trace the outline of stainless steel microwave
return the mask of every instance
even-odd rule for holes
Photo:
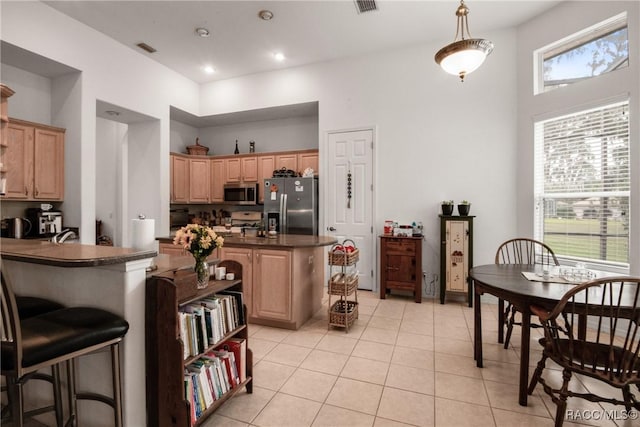
[[[243,205],[256,205],[258,202],[258,183],[232,183],[224,185],[224,202],[228,204]]]

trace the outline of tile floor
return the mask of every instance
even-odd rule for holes
[[[374,292],[358,291],[359,318],[347,334],[341,328],[327,329],[326,298],[322,309],[297,331],[250,325],[250,346],[254,355],[254,392],[239,392],[203,424],[207,427],[274,426],[282,427],[327,426],[369,426],[382,427],[419,426],[497,426],[552,426],[555,406],[539,385],[526,408],[518,405],[519,327],[514,330],[511,347],[505,351],[497,341],[497,304],[483,303],[484,369],[476,368],[472,353],[473,311],[466,303],[453,301],[443,305],[429,299],[418,305],[409,297],[393,296],[381,301]],[[623,407],[603,406],[578,399],[569,399],[569,408],[577,415],[563,424],[568,427],[579,425],[639,427],[640,420],[603,420],[603,409],[621,411]],[[537,341],[540,333],[537,329],[532,332],[531,366],[535,366],[541,355]],[[581,377],[572,379],[572,387],[602,389],[602,385]],[[545,370],[546,376],[561,380],[560,370]]]

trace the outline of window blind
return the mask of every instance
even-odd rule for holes
[[[535,211],[535,237],[549,245],[558,256],[593,263],[629,267],[629,206],[630,184],[629,153],[629,101],[618,102],[541,121],[535,123],[534,183]]]

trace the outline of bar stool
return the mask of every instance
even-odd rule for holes
[[[24,423],[22,388],[23,384],[37,370],[51,366],[54,370],[54,393],[60,393],[59,366],[62,362],[67,362],[69,381],[69,403],[70,411],[68,423],[73,426],[77,425],[76,403],[77,399],[87,399],[100,401],[114,408],[114,425],[120,427],[123,423],[122,414],[119,349],[119,343],[127,332],[130,325],[124,319],[107,311],[95,308],[83,307],[64,308],[26,319],[19,318],[15,295],[5,273],[0,270],[2,286],[2,322],[1,365],[2,375],[6,376],[9,393],[11,397],[12,412],[15,424],[21,427]],[[94,393],[80,393],[75,391],[75,375],[73,367],[73,359],[107,347],[111,349],[111,357],[114,395],[111,397]],[[61,410],[56,415],[57,421],[61,426]]]
[[[66,306],[51,300],[39,297],[16,295],[16,302],[19,318],[22,320],[42,314],[64,308]],[[51,383],[54,393],[53,400],[53,404],[29,411],[28,415],[34,415],[52,411],[56,413],[57,426],[62,424],[62,407],[60,391],[58,386],[59,382],[59,367],[52,365],[52,374],[47,374],[40,372],[33,372],[28,379],[42,380]],[[2,408],[2,420],[9,419],[9,415],[11,406],[11,397],[8,393],[7,401],[8,405]],[[2,385],[2,391],[8,391],[6,386]]]

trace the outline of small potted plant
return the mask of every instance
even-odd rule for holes
[[[460,216],[468,216],[469,214],[470,207],[471,203],[466,200],[462,200],[457,206],[458,212]]]
[[[450,216],[453,214],[453,210],[454,204],[453,200],[444,200],[441,205],[442,209],[442,214],[445,216]]]

